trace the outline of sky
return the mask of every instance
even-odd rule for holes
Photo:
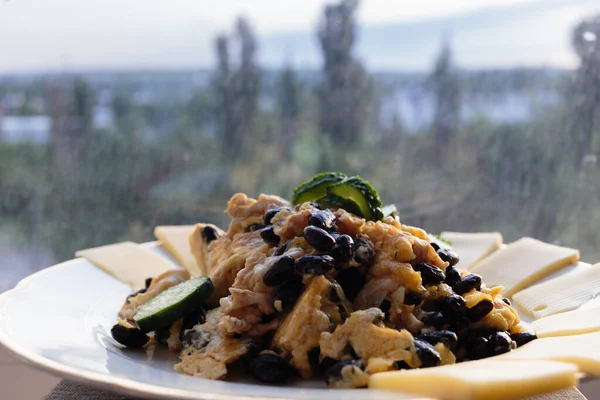
[[[0,0],[0,72],[12,72],[117,69],[206,68],[214,65],[212,40],[216,34],[231,31],[236,16],[242,14],[248,17],[257,32],[261,46],[260,61],[267,66],[275,67],[291,57],[296,64],[308,67],[318,67],[320,61],[314,32],[324,5],[331,2],[324,0],[160,0]],[[436,29],[452,32],[457,48],[457,61],[467,67],[475,68],[497,65],[548,65],[572,68],[576,62],[569,50],[568,35],[573,23],[597,7],[594,1],[576,0],[577,8],[573,8],[568,1],[556,0],[363,0],[357,13],[364,39],[359,39],[358,52],[369,67],[376,69],[394,69],[401,64],[406,69],[421,69],[428,63],[435,48],[439,47],[437,38],[432,38],[418,48],[411,47],[411,28],[417,28],[426,33],[419,38],[441,35]],[[487,10],[493,12],[485,14],[495,28],[487,42],[512,40],[516,43],[524,40],[543,41],[550,51],[531,52],[525,49],[519,53],[506,55],[482,52],[478,57],[477,49],[481,44],[472,45],[473,37],[464,34],[462,27],[470,26],[469,15],[483,15]],[[539,26],[533,26],[534,32],[527,31],[527,22],[521,27],[512,25],[515,21],[502,22],[493,16],[495,11],[507,13],[511,10],[542,8],[557,1],[567,8],[544,13],[546,19],[535,17]],[[407,35],[396,39],[398,46],[385,34],[398,27]],[[415,56],[398,59],[389,56],[396,48],[411,52]],[[428,52],[418,51],[424,45]],[[515,37],[519,29],[526,29]]]

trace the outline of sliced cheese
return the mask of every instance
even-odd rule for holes
[[[548,337],[578,335],[588,333],[600,331],[600,308],[591,308],[589,309],[582,309],[558,314],[539,319],[532,323],[533,328],[537,336],[541,338]]]
[[[484,281],[488,287],[495,286],[504,286],[505,290],[504,294],[508,297],[554,272],[568,265],[576,263],[579,259],[579,251],[577,250],[545,243],[528,237],[524,237],[495,252],[474,266],[471,271],[482,276]]]
[[[495,358],[499,360],[549,360],[567,362],[578,366],[580,372],[600,376],[600,332],[572,336],[550,337],[537,339],[511,352]]]
[[[130,285],[134,291],[136,291],[145,287],[145,280],[149,277],[154,277],[176,267],[175,265],[157,254],[133,242],[123,242],[119,243],[77,251],[74,256],[85,258],[106,272],[125,283]]]
[[[385,372],[372,375],[369,381],[369,388],[392,390],[407,392],[443,400],[483,399],[490,400],[508,400],[552,392],[557,390],[574,386],[577,382],[577,367],[567,363],[543,361],[516,362],[487,360],[482,360],[431,368]]]
[[[460,261],[457,265],[459,268],[468,270],[480,261],[492,253],[500,247],[503,241],[502,235],[498,232],[480,233],[442,232],[441,237],[451,242],[452,247],[460,257]]]
[[[195,228],[195,225],[184,225],[182,226],[157,226],[154,230],[154,235],[161,243],[175,258],[181,265],[187,269],[192,278],[202,276],[202,272],[198,266],[190,248],[190,236],[193,232]]]
[[[594,267],[579,270],[569,274],[561,276],[526,289],[517,293],[513,297],[513,301],[526,312],[531,316],[537,319],[575,309],[600,294],[600,263],[593,266]]]

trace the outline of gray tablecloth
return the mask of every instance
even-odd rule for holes
[[[126,397],[97,389],[93,389],[79,384],[63,380],[43,399],[46,400],[139,400],[130,397]]]
[[[43,400],[141,400],[129,397],[125,397],[96,389],[92,389],[78,384],[66,381],[62,381]],[[543,395],[532,397],[524,400],[587,400],[576,388],[570,388]],[[590,400],[595,400],[597,397],[590,397]]]

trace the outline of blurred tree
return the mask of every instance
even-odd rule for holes
[[[293,141],[296,137],[298,126],[298,118],[300,114],[300,84],[292,67],[288,65],[283,70],[280,75],[277,85],[277,100],[280,125],[280,139],[282,143],[284,157],[288,160],[291,155]]]
[[[360,141],[372,95],[372,83],[370,78],[360,62],[355,59],[352,52],[355,41],[356,22],[354,14],[358,5],[358,0],[342,0],[340,3],[326,6],[318,30],[318,35],[324,58],[324,63],[323,67],[324,79],[319,91],[320,103],[320,125],[323,132],[329,135],[336,144],[348,147]]]
[[[234,106],[234,96],[232,82],[232,74],[229,50],[229,41],[226,36],[220,35],[215,40],[215,46],[218,60],[217,69],[213,81],[213,87],[217,100],[216,114],[219,122],[218,127],[222,150],[223,155],[233,156],[239,147],[235,133],[236,127],[234,118],[236,114]]]
[[[231,160],[241,157],[246,157],[250,155],[251,151],[242,151],[242,149],[249,150],[254,143],[255,126],[259,99],[261,74],[256,62],[256,40],[251,27],[245,18],[239,17],[236,26],[235,39],[240,43],[240,55],[238,68],[233,70],[231,63],[229,51],[229,39],[222,35],[216,38],[216,46],[218,65],[213,84],[218,98],[217,112],[220,122],[220,134],[222,142],[223,155]]]
[[[600,16],[581,22],[573,32],[573,47],[580,59],[580,63],[572,93],[572,103],[573,111],[570,123],[569,147],[574,163],[578,167],[582,167],[586,156],[594,153],[594,134],[600,135]]]
[[[432,74],[430,80],[434,92],[436,104],[433,125],[433,130],[436,144],[435,148],[440,165],[444,164],[448,147],[456,134],[460,123],[461,100],[460,85],[458,77],[454,70],[452,58],[452,52],[448,42],[444,41]]]

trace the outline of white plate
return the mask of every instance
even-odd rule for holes
[[[412,399],[414,395],[374,390],[329,390],[321,381],[301,381],[289,386],[273,386],[249,382],[215,381],[187,376],[172,369],[178,359],[177,354],[170,353],[164,349],[157,350],[154,354],[124,349],[111,338],[110,329],[115,323],[116,315],[124,299],[131,291],[129,287],[83,259],[74,259],[43,270],[24,279],[12,290],[0,295],[0,342],[16,355],[38,367],[60,376],[95,386],[147,398],[235,400],[265,398],[288,399],[334,399],[355,400]],[[161,246],[153,242],[143,245],[174,262]],[[563,272],[588,267],[582,263]]]

